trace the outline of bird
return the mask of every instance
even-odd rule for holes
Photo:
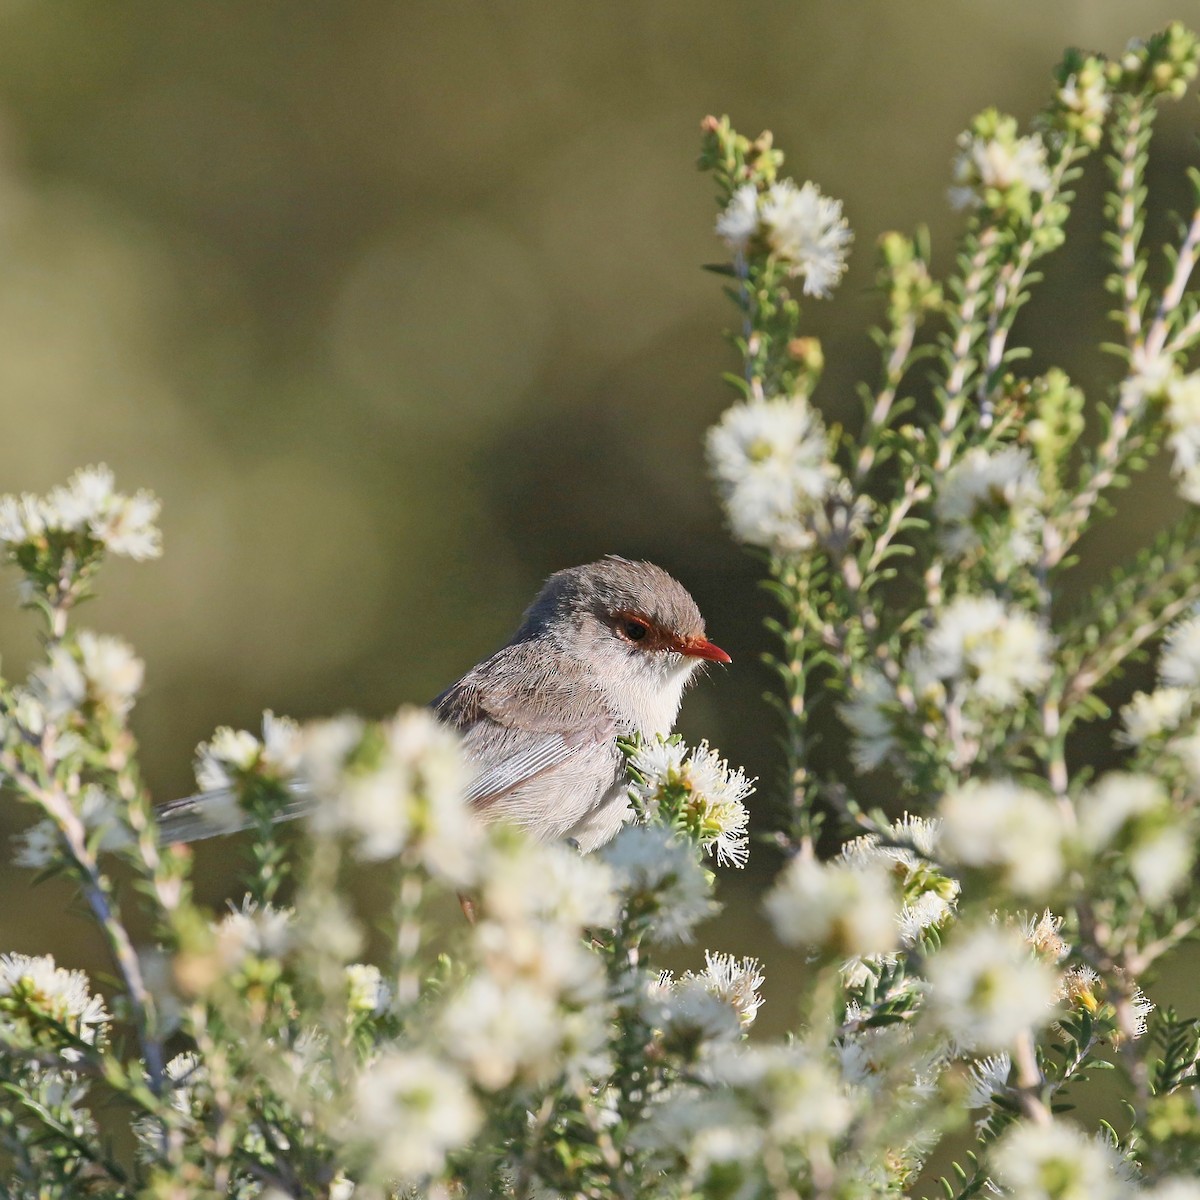
[[[704,663],[731,663],[731,656],[707,638],[705,622],[691,593],[667,571],[651,563],[614,556],[556,572],[546,580],[511,639],[430,702],[438,719],[459,732],[472,775],[465,799],[484,822],[502,821],[519,826],[538,841],[569,841],[585,854],[611,841],[630,815],[627,778],[618,739],[671,734],[685,690]],[[163,843],[195,840],[248,826],[227,795],[204,793],[167,804],[157,811]],[[299,817],[311,808],[313,800],[298,790],[279,818]]]

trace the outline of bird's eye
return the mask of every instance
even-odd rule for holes
[[[622,625],[622,631],[627,638],[632,641],[641,641],[646,637],[649,631],[647,624],[641,621],[633,619],[626,619]]]

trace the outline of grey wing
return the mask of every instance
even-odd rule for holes
[[[577,764],[582,774],[594,774],[611,761],[616,767],[616,722],[604,699],[579,668],[561,660],[553,667],[545,665],[545,652],[525,642],[507,645],[432,702],[438,717],[463,733],[465,749],[477,772],[466,796],[475,806],[484,807],[507,796],[556,768]]]
[[[504,801],[559,767],[586,791],[588,781],[618,774],[619,757],[615,748],[616,724],[601,694],[592,687],[581,669],[561,661],[553,667],[546,666],[544,654],[526,642],[505,646],[431,703],[439,719],[461,731],[466,752],[477,770],[465,798],[476,807],[504,806]],[[252,824],[232,792],[222,791],[192,795],[156,809],[161,843],[190,842],[238,832]],[[280,823],[309,814],[315,802],[300,784],[292,784],[293,798],[275,817]]]

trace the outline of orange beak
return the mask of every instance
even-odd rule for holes
[[[683,655],[712,661],[727,664],[732,662],[731,656],[721,648],[704,638],[694,638],[680,643],[678,649]]]

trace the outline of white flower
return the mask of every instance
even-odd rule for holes
[[[203,792],[223,791],[234,786],[238,774],[250,771],[257,761],[261,750],[261,745],[257,738],[248,731],[222,726],[217,729],[210,740],[199,745],[196,751],[195,774],[198,785]]]
[[[16,848],[12,861],[15,866],[36,870],[41,870],[57,859],[62,851],[62,843],[57,827],[53,821],[47,818],[40,821],[20,833],[13,836],[12,840]]]
[[[110,1014],[105,1010],[102,997],[91,995],[89,978],[83,971],[58,968],[52,956],[46,955],[34,957],[14,953],[0,955],[0,996],[12,999],[18,1006],[16,1011],[47,1016],[65,1026],[82,1041],[94,1045],[106,1038]],[[72,1056],[75,1051],[67,1051],[64,1056]]]
[[[764,197],[761,206],[762,221],[772,252],[791,263],[790,274],[804,276],[804,294],[820,297],[828,297],[845,272],[847,248],[853,236],[842,214],[842,202],[823,196],[816,184],[807,181],[800,189],[788,178],[771,185]]]
[[[1159,663],[1159,673],[1162,683],[1169,686],[1194,689],[1200,688],[1200,615],[1193,615],[1173,625],[1166,635]]]
[[[647,1015],[659,1031],[663,1044],[669,1049],[693,1059],[711,1045],[741,1040],[742,1024],[738,1013],[709,987],[703,977],[688,975],[669,988],[662,989]]]
[[[74,532],[81,532],[87,530],[91,522],[103,516],[113,502],[115,494],[115,480],[112,471],[104,465],[83,468],[75,473],[67,485],[53,488],[48,499],[50,506],[55,512],[59,529]]]
[[[55,523],[57,516],[46,502],[31,494],[13,495],[0,496],[0,541],[14,548],[40,538],[49,526]]]
[[[1187,830],[1175,823],[1151,832],[1140,838],[1130,851],[1128,857],[1130,872],[1143,899],[1152,907],[1161,905],[1183,885],[1189,877],[1195,854],[1193,839]]]
[[[743,1028],[752,1024],[763,999],[758,991],[764,981],[760,962],[754,958],[736,958],[730,954],[715,953],[705,950],[705,971],[698,975],[686,974],[684,980],[696,980],[712,994],[735,1011]]]
[[[993,451],[973,446],[946,472],[936,496],[935,511],[943,526],[941,538],[948,553],[961,556],[988,545],[1004,575],[1016,565],[1033,562],[1039,555],[1043,516],[1041,507],[1045,500],[1036,465],[1027,449],[1009,446]],[[1003,530],[1003,538],[997,541],[984,535],[984,529]]]
[[[1045,164],[1046,156],[1045,146],[1037,135],[1017,137],[1003,127],[998,136],[986,138],[966,131],[958,139],[959,153],[954,161],[953,176],[956,186],[949,191],[952,207],[959,209],[979,207],[983,201],[981,193],[989,190],[1003,192],[1017,186],[1035,195],[1049,188],[1050,177]]]
[[[217,951],[225,971],[235,970],[247,957],[270,958],[281,958],[290,950],[293,938],[294,911],[289,908],[278,908],[269,903],[259,904],[246,895],[240,908],[231,910],[216,926]]]
[[[87,696],[87,681],[81,668],[67,645],[59,643],[49,649],[47,662],[36,669],[30,679],[29,690],[32,697],[42,708],[46,716],[52,721],[63,720],[83,704]]]
[[[687,844],[664,829],[647,826],[627,826],[599,853],[613,871],[619,891],[627,904],[651,915],[649,937],[660,942],[691,940],[693,927],[715,911],[707,876]]]
[[[949,897],[933,890],[922,892],[911,903],[905,903],[897,917],[901,943],[905,946],[914,946],[930,928],[941,928],[946,925],[953,914],[959,887],[956,881],[952,881],[954,891]]]
[[[384,980],[378,967],[372,964],[352,963],[344,968],[347,991],[347,1006],[350,1014],[361,1014],[380,1015],[388,1009],[392,1000],[392,990]]]
[[[1143,991],[1140,986],[1135,986],[1134,991],[1130,999],[1130,1005],[1133,1022],[1132,1037],[1136,1039],[1144,1035],[1148,1028],[1148,1019],[1156,1006]]]
[[[1128,1195],[1123,1161],[1111,1147],[1061,1120],[1053,1119],[1044,1125],[1021,1121],[1013,1126],[992,1149],[990,1160],[994,1178],[1007,1192],[1024,1200],[1113,1200]]]
[[[715,231],[731,250],[743,253],[758,227],[758,193],[754,184],[744,184],[735,190],[727,206],[717,218]]]
[[[1056,971],[1032,955],[1023,937],[1015,930],[990,925],[963,932],[927,960],[928,995],[927,1006],[931,1019],[962,1050],[988,1052],[1008,1050],[1021,1032],[1043,1026],[1051,1020],[1058,981]]]
[[[844,861],[822,864],[810,858],[796,857],[787,865],[763,903],[777,935],[785,942],[823,948],[842,957],[879,955],[897,947],[899,935],[897,917],[900,906],[889,874],[882,866],[871,864],[859,867]]]
[[[939,809],[943,824],[940,847],[952,862],[975,868],[997,868],[1006,887],[1022,895],[1038,895],[1053,887],[1062,876],[1065,822],[1056,803],[1042,794],[1007,780],[986,781],[972,780],[942,798]]]
[[[443,1006],[440,1025],[446,1052],[464,1064],[474,1081],[485,1090],[498,1090],[518,1080],[542,1085],[583,1063],[603,1048],[607,1027],[604,1015],[587,1007],[575,1011],[538,981],[519,978],[502,979],[479,973]]]
[[[160,512],[160,503],[150,492],[140,491],[131,497],[120,497],[102,517],[90,523],[91,535],[106,545],[110,552],[141,561],[161,556],[161,533],[155,524]]]
[[[813,544],[812,524],[837,479],[837,469],[831,460],[828,438],[819,414],[802,395],[734,404],[707,433],[707,457],[733,533],[738,540],[781,552],[798,552]]]
[[[1004,1091],[1011,1068],[1011,1059],[1009,1053],[1001,1053],[976,1060],[971,1065],[969,1087],[965,1103],[967,1108],[974,1109],[990,1106],[994,1094]]]
[[[1043,960],[1052,963],[1059,963],[1070,953],[1070,945],[1060,936],[1064,918],[1055,915],[1048,907],[1041,914],[1027,917],[1021,923],[1022,934],[1026,941]]]
[[[441,1171],[447,1152],[466,1144],[480,1124],[480,1112],[463,1077],[447,1063],[423,1052],[388,1048],[364,1069],[356,1083],[353,1099],[353,1113],[346,1130],[349,1139],[366,1141],[382,1176],[408,1184]]]
[[[355,1182],[347,1178],[343,1172],[339,1172],[330,1182],[328,1190],[329,1200],[350,1200],[357,1188]]]
[[[903,902],[896,918],[902,944],[912,947],[930,927],[943,927],[952,915],[960,890],[959,882],[947,876],[932,860],[937,850],[942,822],[906,814],[886,828],[884,842],[874,835],[866,835],[848,842],[842,849],[842,857],[851,865],[861,868],[877,865],[888,871],[899,886]],[[889,845],[887,839],[900,844]]]
[[[196,751],[195,772],[198,785],[203,792],[220,792],[235,787],[239,778],[253,771],[276,781],[286,783],[293,780],[299,767],[303,748],[303,733],[298,723],[288,717],[278,717],[268,709],[262,715],[262,740],[248,731],[219,727],[208,742],[199,744]]]
[[[562,844],[537,842],[505,835],[485,848],[481,871],[481,909],[487,917],[509,925],[533,921],[556,924],[577,934],[589,927],[610,927],[615,923],[617,907],[614,871],[596,855],[583,856]]]
[[[119,714],[128,712],[143,681],[144,665],[122,639],[85,630],[79,633],[77,640],[82,670],[87,682],[87,692],[91,699]]]
[[[1152,693],[1137,692],[1131,701],[1120,710],[1124,729],[1118,736],[1119,740],[1128,745],[1137,746],[1176,729],[1190,712],[1193,696],[1192,690],[1185,687],[1166,687],[1155,689]]]
[[[812,1139],[831,1140],[844,1132],[853,1117],[854,1109],[839,1071],[804,1046],[764,1046],[743,1044],[716,1049],[707,1070],[714,1082],[733,1088],[759,1109],[771,1137],[779,1141],[805,1143]]]
[[[505,985],[517,982],[538,989],[557,1003],[576,1009],[600,1002],[604,994],[604,977],[600,959],[584,945],[578,928],[548,920],[509,922],[486,919],[478,922],[472,932],[472,942],[478,959],[494,982]]]
[[[1056,997],[1060,1001],[1064,1001],[1074,1006],[1081,1006],[1095,1013],[1099,1003],[1097,993],[1103,991],[1099,975],[1091,968],[1084,965],[1069,968],[1061,977]]]
[[[262,717],[262,744],[260,765],[281,779],[290,779],[298,768],[302,752],[303,735],[300,725],[294,720],[285,716],[276,716],[271,710],[265,710]]]
[[[881,1102],[895,1105],[924,1092],[935,1083],[941,1069],[938,1052],[914,1046],[912,1025],[906,1021],[880,1026],[856,1026],[846,1031],[835,1048],[845,1081],[865,1089]],[[851,1018],[852,1006],[846,1016]]]
[[[360,718],[349,714],[339,717],[309,722],[304,726],[300,754],[299,773],[318,799],[336,799],[349,758],[361,744],[367,731],[367,723]]]
[[[1035,690],[1049,679],[1052,641],[1044,626],[1019,609],[1007,606],[993,595],[956,597],[942,612],[922,647],[909,656],[918,691],[925,694],[939,681],[963,687],[967,697],[977,697],[987,708],[1000,709],[1014,706],[1024,694]]]
[[[839,706],[839,712],[855,735],[851,749],[851,756],[858,772],[866,772],[879,768],[896,747],[891,714],[888,709],[896,704],[895,691],[882,671],[868,666],[851,692],[850,698]]]
[[[630,766],[644,782],[632,781],[631,792],[650,816],[660,816],[664,804],[669,799],[673,811],[679,811],[683,827],[695,836],[706,851],[715,853],[719,863],[743,867],[749,854],[747,827],[750,816],[743,801],[754,791],[753,784],[740,769],[734,770],[704,741],[690,751],[681,743],[670,743],[661,737],[644,742],[630,759]],[[680,790],[687,794],[681,801],[669,795]]]
[[[470,883],[480,831],[462,799],[470,776],[455,734],[425,709],[406,709],[379,727],[380,738],[367,738],[367,727],[355,718],[344,717],[305,726],[299,758],[299,776],[318,799],[312,822],[318,833],[343,833],[350,838],[360,859],[389,859],[414,842],[427,868],[459,884]]]
[[[383,726],[389,755],[401,766],[411,793],[412,817],[411,836],[423,865],[433,874],[459,887],[474,882],[482,844],[482,828],[463,798],[471,779],[471,768],[463,755],[458,734],[437,720],[427,708],[408,707],[399,712]]]
[[[1144,900],[1153,906],[1163,903],[1187,878],[1195,854],[1192,839],[1181,815],[1176,812],[1161,783],[1149,775],[1110,773],[1081,795],[1078,806],[1078,834],[1081,845],[1091,855],[1098,854],[1120,839],[1124,847],[1128,868]]]
[[[99,839],[88,839],[99,851],[108,852],[119,850],[131,844],[132,836],[123,820],[119,802],[96,785],[88,784],[71,801],[89,835],[99,832]],[[14,858],[15,865],[36,869],[41,869],[57,857],[63,847],[57,825],[48,817],[13,838],[19,848]]]
[[[711,1170],[724,1186],[743,1172],[752,1178],[759,1168],[765,1132],[757,1126],[756,1114],[728,1091],[677,1086],[654,1095],[644,1122],[632,1132],[635,1144],[659,1152],[664,1168],[677,1173],[681,1167],[696,1185],[696,1194],[708,1194],[703,1185]]]
[[[191,1051],[185,1051],[174,1056],[166,1063],[165,1072],[168,1081],[173,1085],[170,1097],[171,1105],[180,1113],[186,1115],[196,1115],[199,1106],[196,1091],[198,1086],[207,1082],[208,1074],[206,1067],[197,1054]]]
[[[1090,122],[1097,123],[1103,122],[1110,108],[1111,100],[1107,90],[1103,74],[1098,71],[1087,72],[1087,81],[1081,81],[1078,75],[1072,73],[1058,91],[1058,101],[1066,108]]]
[[[160,509],[159,501],[149,492],[141,491],[133,496],[127,496],[115,491],[113,474],[105,465],[81,468],[66,485],[52,489],[47,503],[48,525],[65,532],[86,532],[113,553],[140,561],[158,557],[161,553],[161,534],[155,525]]]
[[[1143,353],[1136,356],[1130,365],[1130,373],[1120,386],[1121,404],[1127,408],[1135,408],[1146,402],[1163,398],[1170,383],[1179,377],[1172,354],[1164,353],[1148,356]]]
[[[1186,736],[1178,736],[1172,739],[1169,745],[1170,753],[1177,758],[1187,774],[1192,788],[1200,787],[1200,733],[1192,733]]]
[[[1081,795],[1078,804],[1079,837],[1085,849],[1094,854],[1106,849],[1134,818],[1163,809],[1170,802],[1161,783],[1151,776],[1116,772],[1110,772]]]

